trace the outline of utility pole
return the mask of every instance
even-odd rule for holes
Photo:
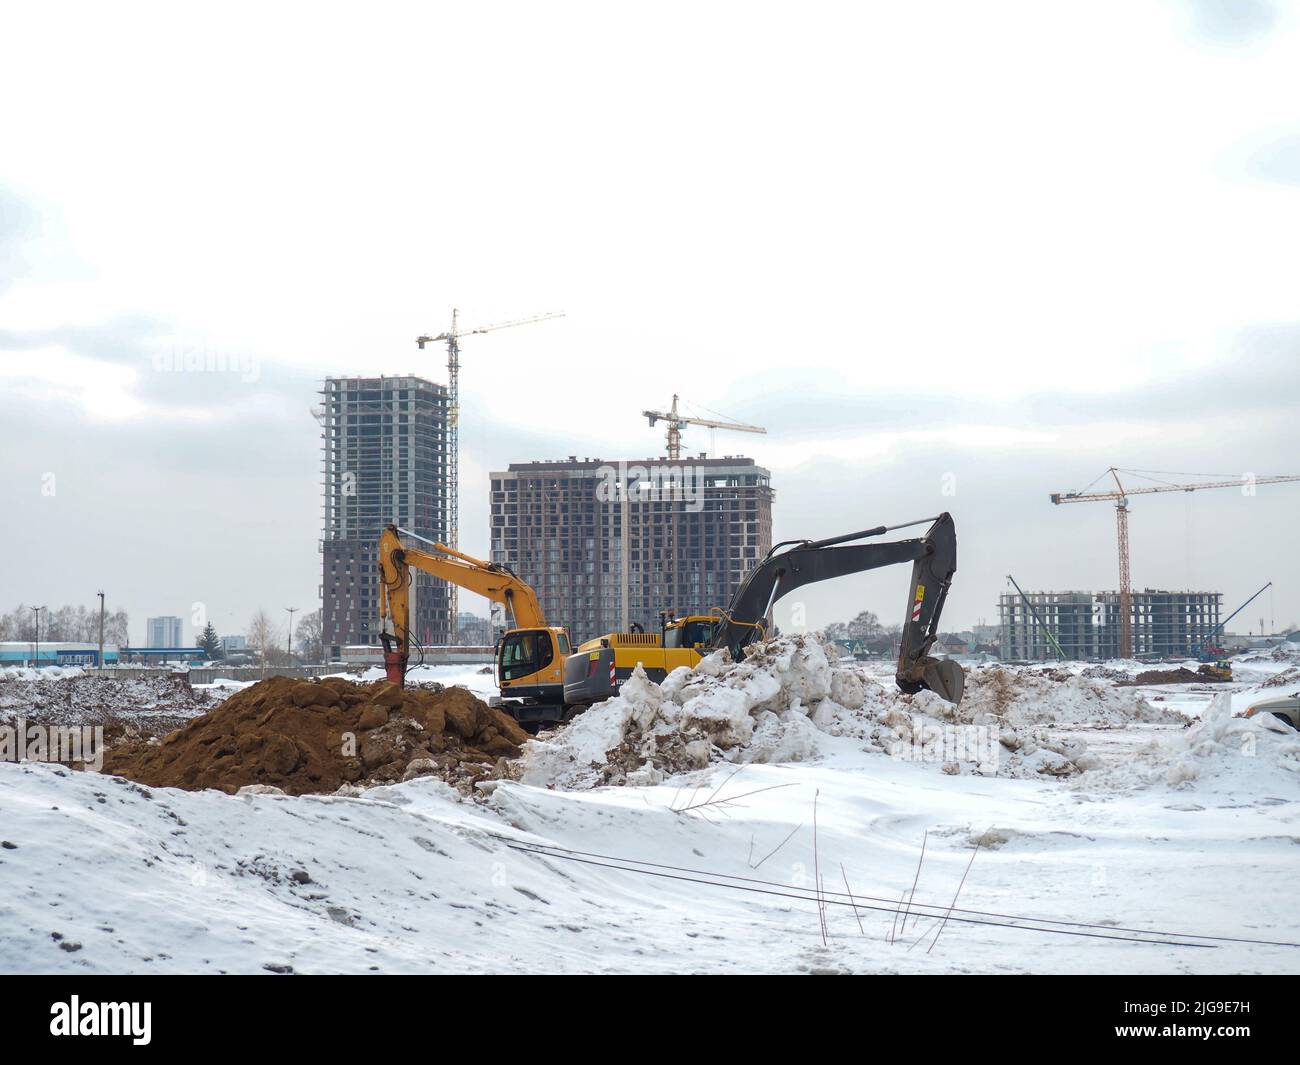
[[[102,590],[97,593],[100,600],[99,632],[98,647],[98,669],[102,672],[104,668],[104,640],[105,618],[105,594]]]
[[[39,668],[39,613],[42,607],[36,606],[32,608],[35,616],[34,651],[33,658],[33,668]]]
[[[288,646],[287,651],[291,665],[292,651],[293,619],[293,615],[297,612],[299,608],[285,608],[289,615],[288,636]]]

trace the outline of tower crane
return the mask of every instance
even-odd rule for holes
[[[428,343],[446,343],[448,354],[447,362],[449,401],[447,416],[448,494],[447,527],[444,534],[447,546],[458,549],[459,505],[458,497],[459,465],[459,442],[458,438],[460,343],[462,337],[563,317],[564,312],[548,312],[514,320],[466,329],[459,328],[459,310],[453,308],[451,330],[435,335],[420,335],[416,340],[418,347],[423,350]],[[449,584],[449,607],[451,630],[454,636],[458,615],[457,585]]]
[[[1244,488],[1262,484],[1292,482],[1300,481],[1300,475],[1269,476],[1259,477],[1248,474],[1241,478],[1184,484],[1164,483],[1127,489],[1120,480],[1118,473],[1143,477],[1156,471],[1128,470],[1110,467],[1097,481],[1109,475],[1116,483],[1116,491],[1087,491],[1049,494],[1052,504],[1100,501],[1114,501],[1116,506],[1120,587],[1120,657],[1127,658],[1132,657],[1132,590],[1131,586],[1128,518],[1128,496],[1172,492],[1190,492],[1203,489],[1234,487]],[[1185,474],[1166,474],[1172,476],[1190,476]]]
[[[647,418],[650,426],[654,426],[660,419],[667,423],[667,457],[675,462],[681,458],[681,430],[687,425],[744,432],[766,434],[766,428],[728,420],[708,420],[681,414],[678,410],[679,395],[674,394],[670,411],[664,412],[646,410],[641,413]]]

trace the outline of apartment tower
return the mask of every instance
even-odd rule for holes
[[[322,604],[323,643],[328,656],[337,658],[348,644],[378,646],[379,571],[376,545],[382,528],[390,523],[431,541],[445,540],[447,525],[447,389],[417,376],[327,378],[323,384],[318,419],[322,427],[323,465]],[[419,645],[432,646],[452,643],[453,628],[446,583],[413,572],[410,632]]]
[[[549,623],[568,626],[576,642],[634,625],[655,631],[660,610],[684,614],[725,606],[743,577],[770,549],[772,491],[769,472],[747,457],[697,457],[672,461],[660,458],[608,462],[597,458],[512,463],[507,470],[491,473],[491,559],[508,565],[536,589]]]

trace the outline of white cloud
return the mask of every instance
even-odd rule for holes
[[[881,462],[907,452],[911,448],[945,447],[966,450],[1003,450],[1015,447],[1044,447],[1059,444],[1057,433],[1036,429],[1022,429],[1006,425],[954,425],[936,429],[919,429],[911,431],[874,433],[784,442],[763,442],[745,451],[761,454],[763,463],[775,470],[793,470],[804,465],[845,464],[861,465]]]
[[[41,403],[75,402],[91,417],[109,419],[130,418],[143,412],[146,406],[131,394],[137,373],[131,369],[76,355],[57,345],[7,352],[0,357],[0,376],[14,392],[32,401]]]

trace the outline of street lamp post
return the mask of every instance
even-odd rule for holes
[[[292,653],[293,617],[299,608],[285,608],[289,615],[288,634],[288,647],[287,651],[291,665]]]

